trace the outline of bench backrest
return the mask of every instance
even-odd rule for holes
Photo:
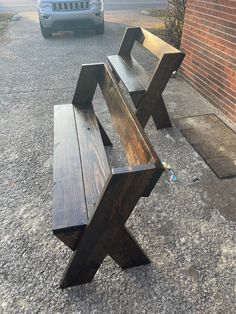
[[[83,65],[81,71],[72,104],[80,110],[88,108],[91,104],[98,83],[111,115],[112,121],[117,130],[124,148],[129,166],[117,169],[111,169],[110,177],[107,182],[113,185],[113,181],[122,178],[123,184],[120,186],[126,187],[127,181],[131,183],[132,189],[137,189],[131,193],[140,193],[139,197],[144,196],[149,196],[153,188],[164,170],[162,164],[145,133],[132,110],[124,100],[114,80],[104,64],[93,64],[91,65]],[[143,177],[139,183],[139,189],[135,188],[136,184],[134,181],[137,175]],[[118,192],[114,186],[114,195],[118,193]],[[106,189],[105,183],[103,188]]]
[[[114,80],[104,64],[93,64],[91,65],[83,65],[77,85],[74,97],[72,102],[76,110],[82,111],[90,108],[97,85],[99,85],[111,115],[112,121],[118,132],[125,151],[128,163],[128,167],[118,168],[111,168],[103,187],[100,186],[96,191],[99,192],[98,199],[94,207],[93,213],[90,213],[86,230],[92,232],[91,241],[93,241],[107,229],[112,228],[114,234],[120,230],[120,226],[124,225],[130,214],[141,196],[148,196],[157,182],[164,170],[161,162],[144,132],[132,110],[124,100]],[[98,148],[97,146],[97,151],[104,149],[104,147]]]
[[[117,130],[124,148],[129,166],[136,166],[148,163],[153,163],[159,165],[161,165],[159,158],[154,150],[133,112],[125,102],[111,75],[104,64],[94,64],[90,65],[83,65],[72,104],[79,108],[86,108],[91,105],[92,100],[98,83],[99,84],[104,98],[108,107],[113,123]]]
[[[180,51],[164,41],[143,28],[137,27],[131,28],[126,29],[121,45],[118,55],[123,56],[130,56],[132,50],[135,42],[137,42],[150,51],[153,55],[157,57],[158,63],[156,69],[150,82],[149,90],[154,91],[157,89],[163,90],[169,79],[173,71],[177,71],[182,62],[184,58],[185,54]]]
[[[184,58],[184,53],[169,44],[160,38],[154,35],[148,31],[143,28],[137,27],[130,27],[128,28],[127,28],[122,41],[121,46],[119,50],[118,55],[124,56],[128,56],[130,55],[133,48],[134,44],[136,41],[140,44],[145,48],[147,49],[160,60],[165,54],[173,54],[182,55]]]

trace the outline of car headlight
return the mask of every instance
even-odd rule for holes
[[[53,6],[50,4],[52,3],[42,0],[39,2],[39,6],[43,8],[49,7]]]

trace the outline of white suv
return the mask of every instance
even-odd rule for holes
[[[103,0],[77,0],[72,1],[68,0],[37,0],[37,9],[39,17],[41,31],[44,38],[48,38],[52,37],[52,33],[62,30],[71,30],[76,31],[80,28],[94,28],[97,34],[104,34],[104,11]]]

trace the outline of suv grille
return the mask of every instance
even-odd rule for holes
[[[73,11],[86,10],[90,9],[90,1],[71,1],[69,2],[53,2],[52,5],[52,10],[55,11]]]

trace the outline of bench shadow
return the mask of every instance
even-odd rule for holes
[[[66,291],[68,303],[75,304],[76,299],[80,302],[91,300],[91,304],[95,300],[107,300],[109,303],[109,297],[118,297],[117,303],[122,300],[122,303],[118,305],[115,302],[113,307],[108,309],[114,311],[122,311],[122,313],[128,313],[129,309],[134,309],[136,302],[139,302],[140,309],[148,304],[152,305],[150,309],[158,307],[162,308],[166,306],[166,300],[168,300],[170,311],[179,307],[191,309],[192,305],[180,291],[179,287],[175,285],[172,279],[158,269],[153,263],[147,266],[141,266],[124,270],[122,270],[114,263],[113,267],[116,268],[112,273],[111,277],[107,279],[107,283],[102,280],[102,282],[95,277],[94,281],[88,284],[68,289]],[[99,313],[98,304],[94,304]],[[105,286],[109,283],[109,279],[111,280],[111,285]],[[78,311],[80,309],[81,303],[77,309]],[[117,274],[117,280],[115,278]],[[109,273],[106,275],[110,276]]]

